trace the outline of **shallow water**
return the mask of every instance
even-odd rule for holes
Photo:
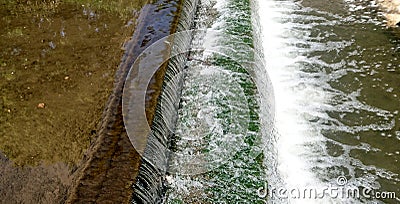
[[[89,4],[90,1],[72,1],[68,3],[57,1],[48,2],[0,1],[0,82],[0,150],[17,164],[21,165],[48,162],[62,161],[71,164],[75,164],[81,159],[83,151],[88,147],[91,139],[96,133],[96,127],[113,84],[115,71],[123,54],[123,44],[131,35],[134,27],[135,9],[139,9],[141,5],[124,4],[121,0],[119,4]]]
[[[113,87],[114,75],[123,55],[124,42],[132,35],[138,11],[145,2],[139,1],[112,1],[102,2],[94,0],[38,1],[17,0],[17,1],[0,0],[0,167],[0,203],[61,203],[65,201],[67,189],[71,183],[71,173],[81,161],[83,154],[93,140],[107,100]]]

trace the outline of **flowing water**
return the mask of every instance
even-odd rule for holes
[[[143,156],[142,161],[134,187],[131,203],[160,203],[163,198],[167,160],[168,155],[166,151],[172,134],[171,130],[175,124],[177,111],[176,105],[179,101],[179,96],[182,78],[181,73],[187,57],[186,51],[190,45],[191,36],[187,34],[168,36],[167,30],[185,31],[191,28],[197,4],[197,0],[190,0],[184,1],[182,5],[177,1],[168,1],[160,0],[150,5],[150,15],[145,15],[144,26],[151,31],[156,30],[158,33],[151,37],[152,41],[148,42],[148,46],[138,57],[133,64],[126,81],[123,99],[124,106],[125,126],[130,135],[131,141],[135,148]],[[144,108],[141,102],[145,103],[144,100],[148,100],[149,96],[141,96],[137,90],[143,85],[143,94],[154,93],[154,88],[145,87],[146,82],[138,83],[131,83],[137,80],[143,81],[145,75],[153,71],[149,76],[149,84],[151,76],[162,67],[167,67],[164,79],[165,80],[160,97],[161,102],[157,104],[155,111],[151,130],[148,130],[150,134],[141,134],[147,121],[144,109],[138,110],[144,112],[141,116],[136,107]],[[147,26],[145,22],[152,22],[154,18],[162,20],[165,22],[156,21],[156,25]],[[167,63],[165,63],[169,56],[175,56]],[[143,123],[135,122],[143,118]],[[138,143],[143,144],[143,148],[139,147]],[[134,102],[138,97],[140,102]],[[150,35],[155,33],[150,31]],[[138,37],[143,37],[139,33]]]
[[[147,6],[156,12],[168,11],[169,18],[156,23],[162,32],[179,7],[178,2],[183,2],[183,9],[177,30],[181,31],[193,28],[203,30],[174,40],[179,49],[170,64],[153,125],[153,132],[144,156],[155,160],[144,160],[131,202],[200,203],[356,203],[400,203],[400,116],[400,65],[399,61],[400,29],[386,27],[383,16],[374,0],[204,0],[166,1],[160,0],[158,6]],[[140,8],[143,1],[124,2],[93,1],[89,4],[82,0],[50,1],[0,1],[0,24],[4,27],[0,32],[0,44],[3,49],[0,58],[0,85],[3,91],[0,101],[0,118],[1,150],[17,164],[37,164],[41,161],[62,161],[75,164],[93,136],[95,123],[91,118],[98,118],[108,94],[115,68],[119,61],[120,44],[133,28],[132,8]],[[47,181],[53,177],[47,173],[60,170],[34,170],[39,176],[30,178],[29,173],[17,172],[7,163],[3,169],[3,185],[11,188],[1,192],[6,199],[23,200],[54,200],[58,190],[43,197]],[[14,189],[25,189],[20,198],[16,199]],[[43,191],[32,191],[37,183],[43,184]],[[26,175],[16,183],[14,175]],[[85,113],[77,118],[76,110]],[[184,52],[190,44],[191,52]],[[76,135],[85,135],[77,140]]]
[[[183,84],[176,128],[173,132],[171,151],[168,168],[170,185],[168,185],[166,203],[188,203],[243,202],[262,203],[261,199],[257,194],[257,190],[266,181],[267,177],[264,163],[263,144],[270,143],[273,118],[272,86],[270,84],[264,68],[263,59],[259,51],[257,34],[252,26],[253,22],[251,9],[253,5],[248,1],[229,0],[220,2],[208,1],[200,1],[194,28],[201,29],[213,28],[202,32],[194,32],[191,51],[183,75]],[[261,107],[260,104],[271,104]]]
[[[369,201],[393,203],[398,202],[400,193],[399,176],[400,170],[399,159],[400,155],[399,118],[399,55],[398,51],[399,41],[398,34],[399,30],[386,28],[381,14],[373,1],[334,1],[327,4],[323,1],[283,1],[259,0],[259,12],[264,35],[263,40],[268,72],[273,82],[276,104],[276,120],[278,159],[278,171],[284,183],[279,186],[273,186],[303,191],[307,189],[320,194],[329,194],[320,199],[296,199],[302,193],[288,197],[293,202],[320,202],[330,200],[334,202],[346,202]],[[398,198],[378,199],[383,192],[394,192]],[[346,191],[350,189],[359,189],[360,199]],[[327,193],[322,190],[329,187],[340,188],[336,193]]]
[[[219,63],[223,57],[200,52],[192,53],[186,66],[176,129],[174,133],[172,149],[178,156],[171,157],[169,163],[172,175],[167,178],[170,183],[167,192],[167,203],[223,203],[227,202],[330,203],[376,202],[391,203],[399,202],[400,188],[400,135],[399,100],[400,84],[399,43],[400,31],[396,28],[386,28],[382,14],[374,1],[339,0],[326,2],[321,0],[285,1],[264,0],[252,1],[219,0],[219,1],[200,1],[196,19],[196,29],[209,28],[237,36],[235,39],[204,35],[194,36],[193,44],[211,44],[233,50],[231,54],[244,61],[249,60],[249,56],[240,52],[241,48],[238,40],[254,48],[256,55],[264,56],[265,62],[258,61],[257,66],[265,66],[265,70],[255,69],[256,79],[250,80],[251,71],[240,72],[231,65],[235,62]],[[219,166],[207,165],[200,167],[191,164],[218,160],[212,155],[220,155],[222,150],[233,151]],[[270,75],[274,96],[270,84],[266,83],[265,88],[260,88],[256,78],[262,77],[265,82],[269,81],[265,71]],[[201,153],[202,157],[194,162],[178,155]],[[275,121],[273,134],[266,130]],[[262,43],[264,54],[257,51]],[[270,114],[273,110],[275,100],[275,118]],[[231,143],[227,142],[225,135],[230,135]],[[234,123],[236,128],[225,128]],[[263,154],[257,151],[263,147]],[[244,125],[243,121],[248,121],[248,125]]]

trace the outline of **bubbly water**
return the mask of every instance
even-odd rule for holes
[[[400,144],[398,135],[399,125],[398,111],[400,106],[398,95],[399,89],[399,62],[397,49],[399,44],[398,36],[384,25],[382,17],[374,1],[336,1],[332,2],[318,1],[285,1],[259,0],[259,12],[263,31],[263,43],[268,70],[274,87],[276,106],[276,120],[278,159],[278,170],[284,182],[278,186],[286,189],[313,190],[321,194],[317,199],[299,199],[297,193],[287,199],[295,203],[311,203],[342,202],[347,203],[367,201],[395,203],[399,201],[399,156]],[[348,193],[327,193],[322,190],[331,187],[347,190],[358,189],[360,198]],[[398,198],[386,199],[373,198],[372,192],[395,192]]]
[[[319,0],[285,1],[264,0],[250,1],[228,0],[209,1],[203,0],[199,4],[196,16],[195,29],[211,28],[228,35],[220,35],[208,32],[193,36],[193,44],[227,51],[241,62],[229,61],[229,57],[207,52],[191,52],[185,69],[181,74],[183,83],[176,128],[173,133],[170,149],[174,154],[169,159],[167,185],[166,203],[288,203],[339,203],[372,202],[395,203],[399,201],[399,159],[400,149],[399,100],[400,84],[398,47],[400,43],[398,30],[385,27],[384,20],[375,1],[325,1]],[[257,57],[265,58],[252,63],[255,68],[242,70],[238,65],[249,63]],[[246,49],[250,46],[254,50],[253,54]],[[184,155],[198,155],[195,157],[188,157]]]

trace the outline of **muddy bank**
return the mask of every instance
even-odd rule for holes
[[[33,167],[20,167],[14,166],[13,162],[8,159],[0,153],[0,188],[0,196],[1,200],[0,203],[61,203],[65,202],[67,189],[70,184],[69,171],[68,167],[64,163],[60,162],[50,165],[41,165]]]
[[[68,195],[67,203],[72,203],[103,202],[110,201],[120,203],[125,203],[129,202],[132,196],[133,189],[132,187],[138,174],[141,158],[132,145],[124,127],[122,112],[122,93],[125,80],[130,68],[139,54],[146,48],[159,39],[175,32],[180,15],[182,1],[175,0],[175,1],[162,0],[154,3],[150,3],[144,6],[140,13],[139,21],[132,38],[127,44],[125,53],[116,75],[113,91],[109,99],[102,118],[101,127],[99,128],[96,140],[90,148],[82,163],[74,174],[74,179]],[[160,94],[166,68],[165,64],[154,76],[149,85],[146,97],[146,109],[147,121],[151,125],[153,119],[158,97]]]

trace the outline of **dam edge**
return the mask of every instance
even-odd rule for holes
[[[159,1],[155,3],[145,5],[140,12],[138,23],[131,40],[127,43],[125,52],[115,76],[114,88],[110,96],[103,114],[97,136],[95,140],[88,149],[81,163],[77,169],[73,174],[72,184],[69,189],[66,203],[104,202],[109,201],[124,203],[130,202],[133,191],[132,187],[139,172],[139,168],[141,164],[141,157],[133,147],[125,130],[122,112],[122,97],[123,89],[126,77],[133,63],[143,50],[153,43],[161,38],[176,32],[179,19],[182,12],[182,5],[185,0],[178,0],[176,1]],[[147,89],[152,91],[146,93],[146,114],[149,124],[151,125],[166,70],[166,66],[162,66],[154,76]],[[160,6],[164,6],[165,10],[161,12],[156,9]],[[162,22],[157,22],[153,19],[162,19]]]

